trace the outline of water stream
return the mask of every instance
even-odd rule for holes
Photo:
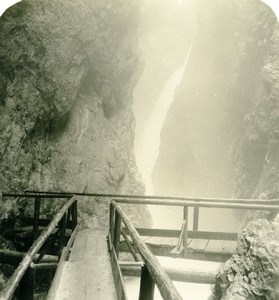
[[[154,166],[159,153],[160,143],[160,133],[164,123],[169,108],[173,101],[175,92],[177,87],[181,81],[181,80],[190,57],[192,46],[191,46],[188,51],[187,55],[184,61],[171,75],[165,85],[153,107],[151,114],[145,124],[145,127],[141,136],[141,138],[135,145],[135,154],[138,168],[143,180],[145,184],[146,192],[147,195],[153,195],[153,186],[151,177]]]

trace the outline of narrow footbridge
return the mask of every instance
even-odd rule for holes
[[[33,209],[32,215],[21,218],[19,224],[13,224],[10,229],[3,233],[3,236],[16,242],[31,246],[25,250],[15,251],[4,249],[0,250],[0,263],[15,265],[15,270],[4,289],[0,293],[0,300],[19,299],[35,300],[38,287],[38,273],[47,270],[53,270],[53,277],[51,285],[46,292],[48,300],[86,300],[93,300],[128,299],[126,294],[123,276],[140,276],[139,300],[153,300],[155,284],[159,290],[163,299],[183,299],[173,284],[172,280],[178,281],[214,284],[215,273],[190,270],[178,271],[171,268],[163,268],[155,255],[169,256],[202,260],[223,262],[232,255],[235,250],[239,233],[203,231],[199,230],[200,209],[220,208],[225,209],[267,211],[271,217],[279,212],[279,200],[220,199],[144,196],[80,193],[58,193],[29,191],[21,194],[1,193],[2,202],[11,199],[25,199]],[[126,214],[124,208],[130,205],[135,206],[139,204],[173,206],[180,207],[183,211],[183,218],[181,222],[181,230],[175,230],[144,228],[135,228],[132,222]],[[86,197],[96,205],[106,203],[108,208],[107,225],[101,226],[82,226],[78,221],[78,202],[83,201]],[[52,218],[46,216],[43,210],[44,205],[50,201],[61,202],[58,211]],[[189,213],[193,214],[193,222],[189,224]]]

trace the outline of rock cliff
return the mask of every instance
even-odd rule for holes
[[[161,135],[160,153],[153,172],[153,181],[156,193],[214,197],[262,198],[266,199],[279,198],[278,189],[278,123],[278,82],[279,78],[278,67],[278,22],[272,11],[260,1],[223,0],[215,1],[202,1],[195,1],[196,27],[191,55],[182,81],[178,87],[174,101],[169,110]],[[217,279],[216,289],[219,293],[216,299],[278,299],[278,224],[272,222],[274,215],[260,214],[246,215],[237,211],[220,211],[201,213],[201,226],[206,230],[212,229],[219,230],[239,230],[242,223],[247,225],[251,219],[266,217],[270,220],[258,220],[248,226],[240,240],[237,252],[224,266]],[[234,228],[228,228],[230,214],[233,214]],[[218,223],[220,214],[225,223]]]
[[[239,241],[236,254],[224,264],[218,274],[214,291],[216,296],[211,299],[222,299],[227,300],[240,299],[278,299],[279,295],[279,223],[273,223],[263,219],[260,219],[249,224],[243,232]]]
[[[254,111],[261,98],[269,98],[268,86],[263,81],[264,68],[274,43],[274,34],[277,21],[275,16],[268,7],[259,1],[195,1],[196,26],[191,54],[181,83],[177,90],[175,99],[169,110],[161,135],[160,153],[153,172],[153,182],[157,193],[170,194],[229,197],[233,195],[251,197],[255,186],[250,186],[250,181],[258,180],[261,167],[257,160],[264,160],[266,154],[254,153],[251,148],[246,152],[247,156],[242,158],[240,152],[245,152],[242,140],[246,134],[247,116]],[[264,139],[259,141],[262,149],[268,144]],[[244,169],[259,168],[258,173]],[[239,177],[247,173],[246,182]],[[239,188],[245,190],[246,194],[238,192]],[[275,67],[274,61],[271,65]],[[270,117],[266,115],[265,120]]]
[[[27,189],[40,190],[121,193],[143,193],[143,186],[137,174],[133,152],[134,120],[131,108],[133,88],[140,74],[137,35],[138,4],[132,2],[128,4],[123,0],[104,1],[24,0],[7,10],[0,20],[0,137],[0,190],[17,192]],[[83,211],[88,214],[98,214],[90,202],[84,202]]]

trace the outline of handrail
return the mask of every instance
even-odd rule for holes
[[[127,199],[125,198],[132,199],[141,199],[164,200],[183,200],[201,202],[211,202],[234,203],[239,203],[248,204],[252,203],[254,204],[279,203],[279,199],[266,199],[268,200],[260,199],[241,199],[219,198],[209,198],[203,197],[205,198],[189,197],[160,196],[142,195],[113,194],[97,193],[91,193],[69,192],[54,192],[42,191],[44,192],[36,191],[29,191],[28,189],[26,196],[31,192],[34,196],[42,194],[45,195],[74,195],[78,196],[101,197],[105,197],[119,199],[117,198]],[[4,192],[2,196],[7,196]]]
[[[50,235],[52,234],[56,227],[72,204],[77,200],[75,195],[69,199],[55,216],[45,230],[41,234],[31,247],[24,257],[20,264],[15,271],[8,281],[4,289],[0,293],[0,300],[10,300],[12,297],[20,281],[24,275],[28,268],[32,262],[35,256],[44,244]]]
[[[122,209],[119,204],[118,205],[115,201],[111,201],[113,206],[121,218],[121,219],[127,228],[130,235],[134,243],[143,259],[145,263],[147,268],[156,284],[164,300],[181,300],[183,299],[174,286],[171,280],[164,269],[159,263],[157,259],[151,252],[146,245],[141,239],[139,235],[134,227]]]
[[[242,204],[238,203],[234,204],[233,203],[211,202],[210,203],[202,201],[198,202],[197,201],[183,200],[175,200],[177,201],[171,200],[155,200],[141,199],[137,200],[133,199],[113,199],[116,203],[135,204],[160,205],[171,206],[181,206],[196,207],[219,208],[239,209],[254,210],[266,210],[275,211],[279,210],[279,204],[277,205],[263,204]]]
[[[37,192],[35,193],[3,193],[1,194],[2,198],[6,197],[7,198],[28,198],[32,198],[36,197],[43,198],[51,198],[49,199],[58,198],[63,198],[68,199],[69,197],[75,195],[72,193],[67,194],[63,193],[52,193],[46,194]]]

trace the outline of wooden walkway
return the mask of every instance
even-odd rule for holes
[[[206,239],[189,239],[187,245],[187,253],[184,258],[193,259],[224,262],[236,251],[237,241],[212,240]],[[151,237],[147,237],[144,241],[156,255],[161,255],[172,256],[171,253],[172,250],[176,245],[178,241],[178,238],[165,238]]]
[[[88,228],[86,229],[81,229],[76,236],[69,259],[63,263],[62,272],[56,276],[54,284],[56,285],[55,290],[55,297],[49,299],[62,300],[113,300],[117,299],[111,264],[107,241],[108,229],[106,228]]]

